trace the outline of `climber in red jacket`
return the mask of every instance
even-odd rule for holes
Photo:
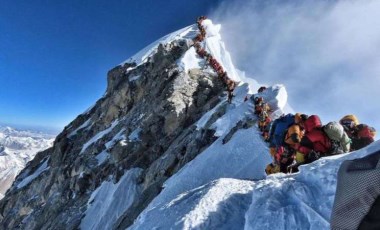
[[[320,118],[316,115],[312,115],[304,122],[304,126],[305,134],[302,138],[298,150],[298,154],[304,154],[304,162],[299,162],[300,163],[311,162],[317,160],[320,156],[324,156],[328,154],[331,149],[331,142],[328,136],[323,132],[322,128],[322,124]],[[300,158],[297,158],[301,161]]]

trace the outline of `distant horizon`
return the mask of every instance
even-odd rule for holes
[[[57,135],[64,130],[62,129],[64,128],[56,127],[50,127],[46,126],[32,125],[16,124],[8,123],[0,121],[0,127],[10,127],[10,128],[22,131],[27,131],[40,132],[44,134],[53,135]]]

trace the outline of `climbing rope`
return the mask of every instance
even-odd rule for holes
[[[206,35],[206,31],[202,23],[208,17],[202,16],[197,19],[197,24],[199,31],[199,32],[193,40],[194,45],[193,45],[195,49],[198,56],[206,60],[206,64],[207,62],[217,74],[219,79],[222,81],[228,93],[228,102],[231,103],[234,95],[233,92],[236,86],[237,86],[237,82],[236,82],[229,78],[227,73],[223,68],[219,62],[209,53],[203,48],[202,49],[201,44],[205,39]]]

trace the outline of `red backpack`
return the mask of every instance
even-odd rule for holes
[[[376,132],[374,128],[369,126],[365,124],[358,124],[356,128],[358,129],[357,133],[357,137],[360,138],[367,138],[374,139]]]
[[[305,132],[307,133],[313,130],[313,129],[322,127],[322,124],[320,119],[319,116],[315,115],[310,115],[312,116],[309,116],[307,120],[304,123]]]

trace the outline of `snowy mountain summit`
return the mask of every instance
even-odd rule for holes
[[[32,131],[17,130],[8,126],[0,126],[0,199],[3,197],[6,191],[11,185],[13,181],[19,172],[25,167],[26,163],[33,159],[36,153],[48,148],[52,145],[55,136],[51,135]]]
[[[215,25],[209,20],[203,20],[207,34],[201,45],[223,66],[231,79],[238,82],[232,104],[227,103],[223,84],[212,69],[197,54],[192,40],[198,33],[197,25],[193,25],[170,34],[147,47],[109,72],[106,93],[94,106],[71,122],[56,139],[52,148],[39,153],[18,176],[0,203],[0,220],[2,229],[61,229],[267,229],[327,229],[336,185],[336,170],[343,159],[362,156],[372,149],[380,149],[379,143],[356,153],[323,159],[302,167],[300,173],[293,175],[276,175],[266,178],[264,168],[271,161],[267,145],[263,140],[257,128],[257,119],[253,114],[252,100],[244,101],[245,96],[257,91],[260,85],[255,81],[245,77],[243,73],[235,68],[219,33],[221,25]],[[284,86],[275,84],[260,94],[274,111],[273,118],[287,112],[291,112],[287,103],[287,94]]]

